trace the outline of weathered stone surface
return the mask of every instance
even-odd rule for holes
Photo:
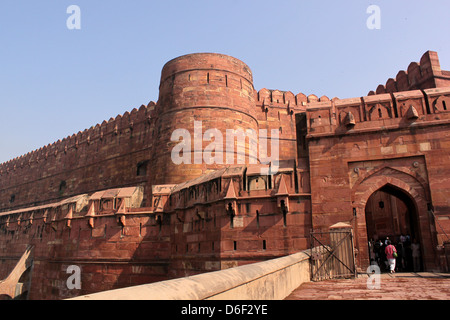
[[[368,241],[375,229],[379,233],[391,231],[395,241],[400,230],[405,230],[421,242],[423,266],[426,270],[446,269],[442,247],[450,231],[450,82],[449,71],[441,71],[436,52],[427,52],[420,61],[368,96],[340,100],[268,89],[254,90],[252,72],[246,64],[230,56],[204,53],[187,55],[169,61],[162,70],[159,99],[52,144],[0,165],[0,279],[5,278],[30,244],[34,246],[35,260],[30,298],[58,299],[249,264],[295,253],[309,248],[310,231],[322,231],[339,222],[349,223],[354,231],[357,267],[364,269],[369,263]],[[205,131],[215,129],[225,138],[227,129],[268,130],[266,138],[247,137],[244,141],[231,141],[235,148],[230,162],[194,162],[212,143]],[[170,141],[176,129],[185,129],[191,137],[190,163],[173,163],[171,153],[178,141]],[[267,145],[268,156],[273,145],[278,147],[279,163],[275,173],[276,161],[270,161],[271,174],[262,172],[270,167],[250,151],[254,143]],[[82,286],[81,290],[71,290],[66,287],[67,269],[71,264],[81,267]],[[217,143],[226,151],[226,140]],[[390,211],[376,218],[383,208]],[[408,212],[394,213],[394,207]],[[195,124],[201,122],[201,131],[196,130]],[[278,132],[278,140],[272,135],[271,130]],[[380,207],[380,201],[390,204]]]

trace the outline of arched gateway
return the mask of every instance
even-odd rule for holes
[[[358,252],[356,258],[359,266],[366,268],[370,262],[369,241],[379,239],[384,241],[387,236],[396,244],[402,235],[415,239],[420,243],[423,268],[427,270],[435,269],[438,263],[436,249],[437,241],[434,221],[429,210],[430,202],[426,182],[412,175],[411,173],[388,167],[383,167],[369,172],[356,183],[353,188],[352,200],[356,215],[355,224],[355,246]]]

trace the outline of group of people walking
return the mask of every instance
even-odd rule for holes
[[[398,271],[412,271],[417,272],[421,271],[421,255],[420,246],[416,239],[411,240],[410,235],[401,235],[395,245],[389,237],[382,240],[375,240],[371,239],[369,242],[369,247],[371,264],[376,263],[380,268],[380,270],[385,270],[391,273]]]

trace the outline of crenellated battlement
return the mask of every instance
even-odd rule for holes
[[[150,103],[137,108],[79,132],[4,163],[0,165],[0,212],[4,211],[45,204],[57,201],[64,197],[68,197],[87,192],[94,192],[98,190],[148,183],[147,168],[151,158],[154,138],[155,116],[156,102]]]
[[[211,53],[189,54],[169,61],[162,70],[158,101],[131,110],[0,165],[0,279],[4,278],[27,247],[32,245],[36,254],[31,293],[32,298],[62,298],[238,266],[285,255],[304,250],[310,246],[310,232],[329,230],[330,226],[344,222],[354,227],[357,266],[364,270],[369,265],[368,238],[377,230],[390,237],[399,235],[404,228],[420,238],[424,269],[433,270],[440,266],[439,247],[449,232],[450,134],[450,72],[441,70],[436,53],[429,51],[416,63],[366,96],[344,99],[263,88],[257,92],[254,88],[252,71],[244,62],[230,56]],[[82,270],[83,289],[76,291],[66,287],[68,266],[79,266]],[[229,131],[249,130],[259,133],[230,140],[222,138]],[[184,161],[174,161],[175,145]],[[268,154],[260,155],[265,142]],[[270,153],[271,163],[264,159]],[[382,201],[372,199],[380,194]],[[260,148],[256,156],[253,146]],[[274,165],[277,171],[267,170]]]
[[[371,95],[359,98],[339,99],[329,101],[310,103],[306,105],[307,123],[310,136],[326,134],[344,134],[370,130],[381,130],[433,124],[440,122],[448,123],[450,119],[450,87],[408,91]]]
[[[375,91],[370,91],[368,95],[406,91],[410,90],[425,89],[450,86],[450,75],[448,72],[441,70],[437,52],[431,51],[427,51],[421,58],[419,63],[415,62],[410,63],[406,71],[402,70],[398,72],[395,79],[393,78],[388,79],[385,85],[379,85]]]
[[[305,105],[309,103],[329,101],[331,100],[326,96],[318,97],[313,94],[307,96],[303,93],[299,93],[295,95],[290,91],[271,90],[264,88],[258,91],[255,91],[255,100],[258,106],[268,106],[266,107],[284,105],[289,107],[293,109],[298,108],[304,108]]]
[[[136,126],[143,124],[150,125],[154,116],[155,102],[151,101],[147,106],[142,105],[139,109],[135,108],[130,112],[126,111],[123,115],[118,115],[114,118],[108,120],[72,135],[52,143],[0,164],[0,177],[4,175],[22,168],[33,166],[33,163],[38,164],[48,160],[52,157],[56,158],[59,155],[66,155],[81,148],[85,148],[101,141],[107,140],[114,136],[125,134],[132,135]]]
[[[374,94],[359,98],[343,99],[301,93],[295,94],[290,91],[272,90],[266,88],[256,91],[253,86],[253,76],[249,67],[241,61],[226,55],[201,53],[182,56],[168,62],[162,70],[159,99],[108,120],[4,163],[0,164],[0,211],[9,210],[56,200],[62,197],[109,188],[146,183],[149,195],[152,184],[178,183],[200,176],[209,170],[204,164],[181,166],[167,161],[174,144],[168,143],[174,130],[182,128],[193,134],[193,120],[202,121],[205,130],[212,128],[223,130],[234,128],[279,129],[279,152],[288,158],[294,158],[300,155],[297,149],[298,130],[295,113],[307,112],[310,134],[322,132],[339,133],[371,127],[375,130],[387,125],[402,126],[408,121],[416,123],[431,121],[432,115],[446,112],[450,105],[447,91],[424,88],[442,85],[449,73],[441,70],[436,52],[429,51],[422,56],[420,63],[411,63],[406,72],[401,71],[394,82],[389,79],[388,84]],[[38,190],[45,190],[53,196],[43,196]],[[411,85],[419,85],[422,90],[411,90]],[[213,164],[210,169],[216,170],[221,167]]]
[[[155,102],[150,102],[147,106],[143,105],[138,109],[134,108],[131,112],[127,112],[84,130],[33,151],[0,164],[0,176],[4,175],[33,164],[48,160],[51,156],[55,157],[59,154],[66,154],[83,147],[92,145],[97,141],[101,141],[115,135],[126,133],[132,133],[134,126],[145,122],[149,124],[154,116]],[[441,70],[438,55],[433,51],[428,51],[420,58],[420,63],[411,62],[406,71],[400,70],[395,79],[391,78],[383,85],[379,85],[375,91],[369,91],[368,96],[385,93],[389,93],[412,90],[416,88],[422,89],[435,86],[437,80],[441,84],[445,81],[450,81],[450,73]],[[256,106],[265,110],[272,107],[286,107],[288,112],[296,110],[304,110],[305,106],[319,102],[339,101],[338,97],[331,99],[326,96],[318,97],[314,94],[306,95],[302,93],[294,94],[289,91],[271,90],[264,88],[258,91],[253,90]],[[194,70],[188,70],[189,81],[194,84],[199,81],[212,85],[216,84],[225,86],[231,89],[242,88],[242,83],[232,71],[229,75],[219,68],[215,73],[200,69]],[[171,69],[172,82],[179,75],[179,71]],[[250,79],[252,79],[251,71],[247,69]],[[164,80],[170,76],[165,75]]]

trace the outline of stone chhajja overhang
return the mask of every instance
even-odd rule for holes
[[[229,210],[229,203],[235,212],[237,201],[246,199],[257,198],[276,198],[279,208],[287,211],[289,207],[289,196],[298,195],[287,185],[294,186],[293,175],[297,165],[295,160],[285,160],[279,162],[277,170],[271,177],[273,181],[273,187],[262,190],[257,190],[249,192],[244,185],[246,180],[256,177],[264,177],[266,172],[270,172],[270,165],[261,164],[234,166],[219,169],[205,174],[199,177],[180,184],[162,185],[157,185],[152,187],[152,205],[156,214],[170,213],[187,209],[192,207],[210,204],[220,201],[225,201],[225,209]]]
[[[30,224],[37,220],[43,220],[43,222],[53,224],[60,221],[65,221],[65,226],[71,229],[71,220],[88,218],[88,224],[93,228],[96,217],[115,216],[119,224],[125,225],[125,216],[135,214],[153,213],[152,208],[142,208],[143,198],[143,186],[132,187],[118,188],[99,191],[92,194],[82,194],[59,201],[43,205],[18,209],[6,212],[0,213],[0,228],[11,228],[13,225]]]

